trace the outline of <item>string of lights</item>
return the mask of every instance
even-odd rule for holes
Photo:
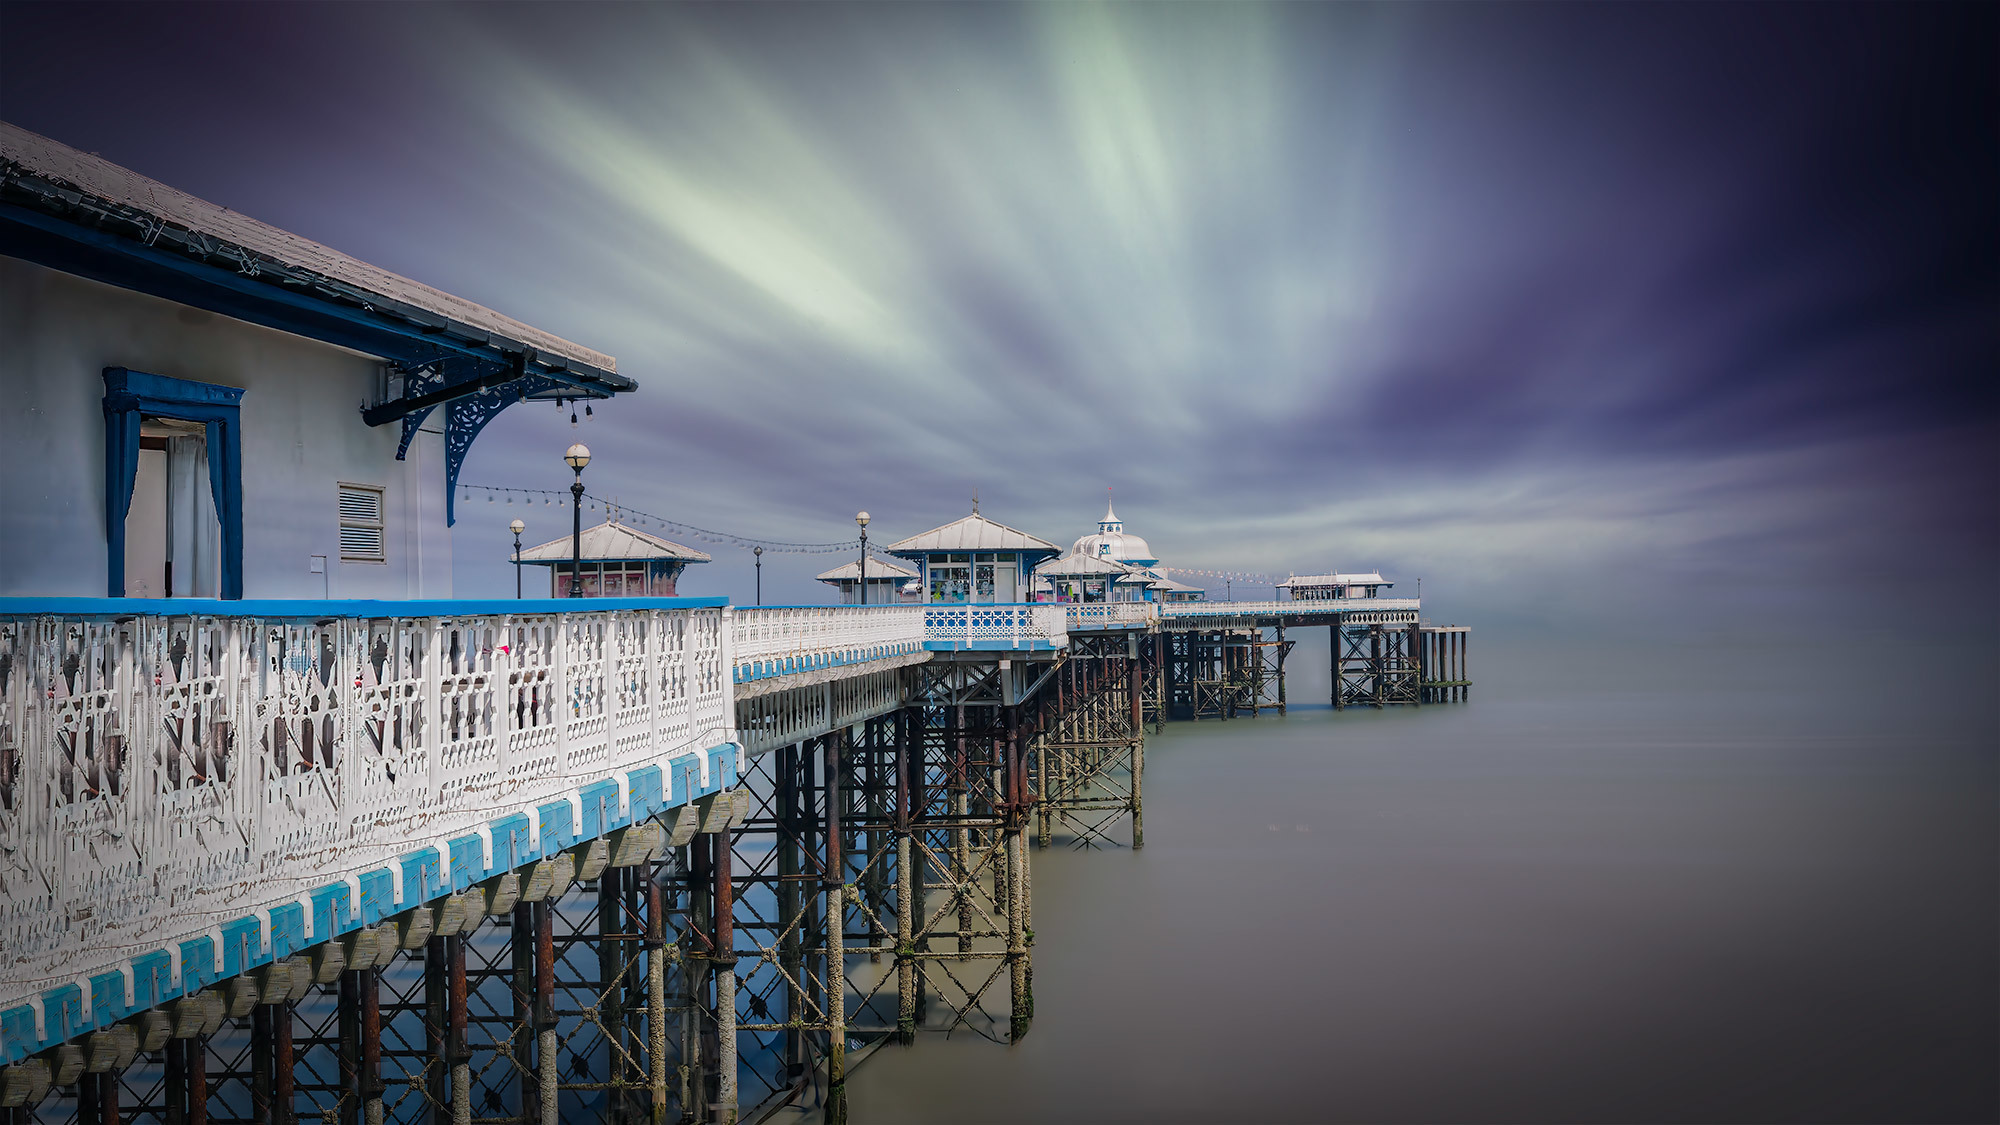
[[[707,529],[586,493],[587,510],[616,511],[621,521],[639,527],[655,527],[676,537],[751,551],[761,547],[766,554],[829,554],[858,551],[859,539],[817,543],[782,541]],[[527,506],[538,505],[564,509],[571,500],[567,491],[500,487],[461,483],[461,502],[471,502],[476,492],[484,494],[489,503]],[[1156,567],[1162,573],[1270,585],[1283,580],[1274,575],[1255,572],[1176,567]],[[881,554],[871,546],[870,557],[906,566],[904,562]]]
[[[1171,575],[1181,575],[1240,581],[1258,584],[1273,585],[1282,580],[1276,576],[1262,573],[1163,566],[1152,568]]]
[[[643,528],[655,527],[675,537],[751,551],[761,547],[765,554],[829,554],[859,550],[859,539],[820,543],[805,543],[773,540],[712,530],[648,512],[586,493],[584,498],[589,510],[615,511],[623,523]],[[489,504],[504,498],[506,504],[537,505],[565,508],[570,501],[569,493],[543,489],[505,488],[461,483],[461,502],[470,502],[476,492],[485,494]]]

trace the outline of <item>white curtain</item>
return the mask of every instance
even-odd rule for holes
[[[204,436],[176,436],[168,438],[168,531],[173,571],[173,596],[216,597],[218,593],[220,525],[215,510]]]

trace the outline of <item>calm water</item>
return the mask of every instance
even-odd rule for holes
[[[1036,1026],[1019,1046],[931,1039],[869,1058],[850,1083],[857,1122],[1190,1121],[1981,1121],[1996,1115],[2000,852],[1990,667],[1975,667],[1928,704],[1868,703],[1832,662],[1808,653],[1744,658],[1747,676],[1695,671],[1686,683],[1625,691],[1616,672],[1569,690],[1543,686],[1533,663],[1488,658],[1479,699],[1462,706],[1345,714],[1299,709],[1286,719],[1174,725],[1150,742],[1144,851],[1035,853]]]

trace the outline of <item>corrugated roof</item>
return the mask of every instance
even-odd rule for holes
[[[1053,560],[1038,567],[1036,573],[1043,576],[1069,578],[1110,576],[1116,584],[1150,586],[1158,581],[1157,577],[1145,568],[1091,555],[1072,554]]]
[[[1277,588],[1359,585],[1393,585],[1391,581],[1386,580],[1377,572],[1345,574],[1341,573],[1313,576],[1295,576],[1277,584]]]
[[[868,578],[871,582],[880,579],[913,579],[919,576],[917,571],[891,561],[871,556],[868,562]],[[859,561],[855,560],[818,575],[816,579],[824,582],[859,581]]]
[[[679,560],[689,562],[711,562],[710,555],[619,523],[609,521],[583,530],[581,537],[581,554],[583,559],[608,561]],[[572,560],[572,537],[564,536],[522,551],[521,561],[531,563],[564,563]]]
[[[1061,548],[1047,541],[973,513],[959,520],[891,544],[882,549],[889,553],[906,554],[940,552],[980,551],[1044,551],[1058,554]]]
[[[1095,577],[1109,575],[1124,576],[1134,573],[1134,568],[1109,559],[1087,554],[1071,554],[1047,562],[1036,568],[1036,574],[1054,577]]]
[[[494,311],[170,187],[97,156],[74,149],[14,125],[0,121],[0,170],[30,176],[62,189],[147,215],[164,229],[177,228],[240,248],[250,258],[315,274],[372,296],[371,306],[428,324],[440,318],[448,323],[435,326],[476,343],[490,343],[495,336],[533,349],[555,369],[570,365],[608,376],[611,389],[630,390],[636,385],[616,373],[615,358],[548,333]],[[63,196],[71,206],[82,200]]]
[[[1152,588],[1164,590],[1187,592],[1205,592],[1204,588],[1186,584],[1164,577],[1153,580]]]

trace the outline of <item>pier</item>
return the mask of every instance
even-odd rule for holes
[[[0,828],[8,973],[0,1096],[16,1121],[730,1121],[806,1099],[837,1116],[853,1053],[935,1032],[1018,1040],[1034,1020],[1031,849],[1143,845],[1144,743],[1149,724],[1248,717],[1287,706],[1286,658],[1301,629],[1326,627],[1336,645],[1335,707],[1412,705],[1464,698],[1465,629],[1422,625],[1416,600],[747,607],[704,598],[347,603],[0,599],[0,757],[9,801]]]

